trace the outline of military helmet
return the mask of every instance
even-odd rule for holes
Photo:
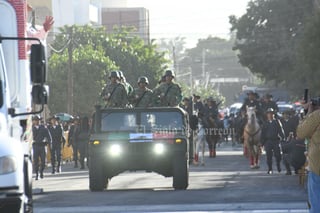
[[[165,76],[170,76],[174,78],[175,76],[174,72],[172,70],[168,70],[165,72]]]
[[[140,83],[144,83],[149,84],[148,78],[146,76],[142,76],[140,77],[139,77],[138,81],[138,85]]]
[[[121,79],[125,78],[124,77],[123,71],[119,70],[117,71],[119,75],[120,80]]]
[[[120,79],[119,72],[117,71],[111,71],[109,75],[109,79],[111,79],[111,77],[115,77],[119,79]]]
[[[33,115],[32,118],[32,120],[41,120],[41,116],[39,115]]]

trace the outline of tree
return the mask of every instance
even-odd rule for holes
[[[320,13],[319,11],[313,15],[315,16],[311,16],[309,21],[306,27],[304,37],[301,44],[299,51],[299,55],[301,56],[303,62],[305,62],[306,69],[310,72],[304,73],[302,81],[305,88],[309,88],[314,95],[319,95],[320,87],[319,81],[320,77],[320,62],[319,58],[320,52]]]
[[[106,75],[109,71],[117,68],[113,62],[108,57],[104,56],[104,52],[101,48],[96,50],[95,51],[91,45],[77,47],[73,52],[74,85],[73,91],[74,97],[73,99],[74,103],[74,108],[73,113],[81,115],[85,114],[86,115],[90,114],[93,110],[93,106],[98,103],[100,99],[99,94],[106,82]],[[67,112],[66,104],[68,100],[66,91],[68,84],[67,80],[68,66],[68,54],[66,49],[62,54],[55,53],[50,57],[49,64],[50,69],[48,79],[48,83],[50,87],[50,93],[49,104],[52,112]]]
[[[236,33],[236,41],[234,45],[234,50],[238,52],[239,61],[244,66],[249,68],[251,72],[256,74],[268,81],[273,80],[278,84],[283,83],[288,87],[292,86],[291,79],[297,76],[292,76],[296,70],[302,68],[299,64],[299,57],[296,53],[300,42],[303,37],[303,30],[308,17],[313,10],[313,0],[253,0],[249,2],[247,12],[239,18],[232,16],[230,17],[231,31]]]
[[[112,59],[119,68],[119,69],[123,71],[127,79],[131,84],[135,85],[139,77],[143,75],[148,77],[151,88],[155,87],[160,78],[164,71],[167,67],[168,60],[165,59],[165,53],[157,51],[157,46],[154,40],[151,41],[150,44],[145,44],[141,38],[129,36],[130,28],[117,28],[119,29],[114,29],[115,33],[108,35],[108,39],[103,41],[102,45],[105,50],[105,54]]]
[[[177,80],[184,79],[185,83],[190,81],[190,75],[192,72],[193,85],[194,91],[198,87],[202,85],[210,90],[216,89],[218,91],[226,97],[226,103],[229,104],[234,101],[234,94],[241,89],[243,82],[235,83],[221,83],[213,80],[232,78],[246,78],[250,81],[250,76],[247,70],[242,67],[238,62],[236,53],[232,50],[233,40],[228,40],[216,37],[208,36],[207,38],[198,40],[196,47],[186,50],[185,56],[183,60],[181,60],[179,73],[177,73]]]
[[[152,40],[149,44],[144,44],[143,40],[137,37],[129,37],[129,29],[125,28],[116,30],[114,34],[106,34],[105,29],[101,27],[95,28],[88,26],[77,26],[65,26],[60,29],[60,33],[56,35],[55,39],[52,45],[54,50],[49,60],[49,74],[48,79],[51,92],[50,105],[52,112],[57,112],[66,111],[70,113],[76,112],[83,114],[87,114],[91,112],[94,105],[98,101],[103,87],[107,82],[110,70],[122,70],[129,82],[135,86],[139,76],[144,75],[149,77],[150,87],[155,87],[160,77],[166,68],[167,61],[164,57],[164,53],[156,51],[157,47]],[[68,88],[68,75],[71,69],[72,73],[73,86],[71,86],[74,95],[71,100]],[[65,105],[71,101],[74,110],[70,112]],[[59,97],[55,96],[59,93]]]

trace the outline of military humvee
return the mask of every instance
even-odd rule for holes
[[[107,188],[110,179],[119,174],[126,171],[137,171],[139,170],[152,171],[167,177],[173,177],[173,188],[185,190],[188,186],[189,172],[189,157],[188,153],[189,143],[188,138],[189,130],[188,117],[185,111],[179,108],[139,108],[117,109],[103,109],[97,105],[93,121],[93,132],[90,139],[89,146],[89,186],[91,191],[101,191]]]

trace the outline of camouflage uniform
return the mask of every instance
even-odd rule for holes
[[[147,78],[148,77],[143,76],[139,77],[138,82],[139,87],[134,89],[130,96],[129,95],[130,103],[131,103],[133,107],[148,107],[152,106],[153,91],[145,86],[149,84],[149,82]],[[144,83],[144,85],[140,85],[140,83]]]
[[[139,88],[135,88],[130,97],[131,103],[133,107],[148,107],[152,106],[152,100],[153,94],[152,90],[148,88],[144,89]]]
[[[161,83],[154,91],[154,104],[158,106],[169,106],[174,107],[179,105],[182,99],[182,97],[180,85],[170,81],[170,82]],[[174,79],[174,75],[172,71],[171,70],[167,70],[165,76],[170,76]]]
[[[106,103],[105,107],[108,108],[121,108],[126,107],[128,102],[127,91],[125,87],[122,83],[116,82],[110,82],[110,84],[106,85],[106,86],[103,90],[102,95]],[[116,74],[116,71],[112,71],[110,75],[110,80],[112,76],[118,78],[118,74]]]

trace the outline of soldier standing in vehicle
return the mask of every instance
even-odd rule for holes
[[[263,112],[267,112],[265,111],[270,108],[274,109],[275,113],[275,116],[277,116],[278,111],[279,111],[277,103],[273,100],[273,96],[270,94],[266,94],[264,97],[262,102],[261,103],[261,107]],[[265,120],[266,120],[265,116],[264,119]]]
[[[38,180],[39,174],[39,169],[40,171],[40,178],[44,178],[43,172],[44,172],[45,165],[46,161],[46,146],[51,143],[51,137],[50,133],[47,128],[43,125],[40,125],[40,122],[41,118],[39,115],[35,115],[32,117],[33,125],[32,129],[33,139],[33,145],[32,143],[33,149],[34,170],[36,174],[36,175],[35,179]],[[39,157],[40,159],[41,164],[39,164]]]
[[[169,70],[168,69],[165,73],[166,82],[159,85],[154,91],[154,102],[158,104],[156,105],[162,106],[166,106],[175,107],[179,105],[182,99],[182,95],[180,85],[176,83],[172,82],[175,76],[173,71]]]
[[[61,149],[62,145],[65,141],[63,130],[61,126],[58,122],[58,118],[55,116],[54,115],[51,119],[51,122],[49,126],[48,125],[48,129],[50,133],[52,138],[51,149],[51,158],[52,170],[52,174],[55,174],[55,172],[61,173]],[[57,162],[57,167],[55,167],[56,165],[56,160]]]
[[[121,82],[120,84],[120,79],[119,72],[117,71],[111,71],[109,76],[110,82],[110,84],[107,84],[103,91],[101,95],[102,96],[106,103],[105,107],[108,108],[123,108],[127,106],[128,100],[127,95],[127,91],[125,87]]]
[[[145,76],[141,76],[138,80],[138,88],[135,88],[129,98],[131,103],[133,107],[151,107],[152,105],[152,101],[153,93],[151,89],[147,88],[147,86],[149,83],[148,78]]]

